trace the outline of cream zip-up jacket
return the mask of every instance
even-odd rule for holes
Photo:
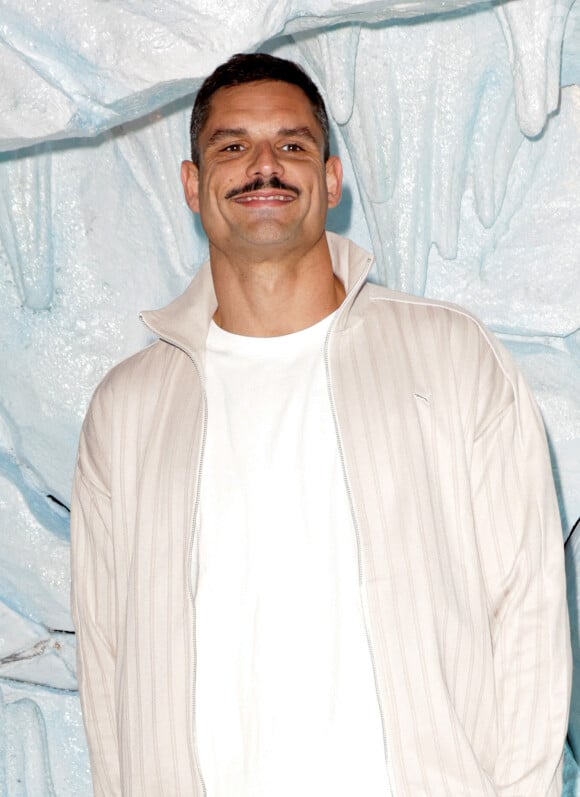
[[[329,333],[325,352],[329,391],[357,542],[361,593],[384,733],[385,756],[394,797],[560,797],[561,759],[567,723],[571,667],[561,531],[543,425],[522,377],[503,348],[474,318],[459,308],[394,292],[365,282],[372,258],[352,243],[328,233],[334,268],[348,292]],[[207,264],[182,296],[162,310],[143,314],[143,319],[161,340],[116,366],[97,388],[82,429],[72,507],[73,614],[78,638],[78,673],[96,797],[201,797],[206,793],[195,750],[195,596],[193,544],[208,409],[204,393],[204,351],[208,325],[217,304]]]

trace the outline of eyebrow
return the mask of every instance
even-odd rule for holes
[[[226,138],[239,137],[246,135],[247,133],[246,129],[242,128],[218,128],[212,133],[205,146],[210,146]]]
[[[290,128],[282,128],[278,131],[278,135],[285,137],[296,138],[303,138],[307,139],[318,146],[319,143],[312,131],[308,126],[300,126],[302,127]]]
[[[240,137],[247,135],[247,130],[244,128],[218,128],[212,134],[206,143],[206,147],[212,146],[224,139]],[[302,126],[293,128],[280,128],[277,132],[278,136],[294,138],[301,138],[306,139],[318,146],[319,143],[311,130],[308,126]]]

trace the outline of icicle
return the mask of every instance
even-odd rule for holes
[[[519,2],[498,5],[494,9],[500,21],[506,39],[513,76],[517,115],[523,133],[530,137],[538,136],[544,128],[548,115],[557,109],[559,103],[560,69],[562,43],[567,17],[574,0],[519,0]]]
[[[0,173],[0,242],[10,263],[17,288],[23,305],[34,310],[47,310],[52,303],[54,287],[54,258],[52,228],[51,171],[51,155],[36,148],[30,155],[16,158],[3,164]]]
[[[328,100],[329,111],[338,124],[346,124],[352,113],[354,100],[355,80],[355,70],[360,30],[360,24],[348,24],[319,32],[315,35],[298,33],[294,35],[295,42],[307,60],[311,69],[325,87]]]

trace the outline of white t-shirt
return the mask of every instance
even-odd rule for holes
[[[341,465],[326,380],[323,353],[325,338],[332,319],[332,315],[313,326],[286,336],[270,338],[244,337],[225,332],[212,322],[207,341],[208,422],[197,533],[196,612],[196,733],[201,770],[209,797],[353,797],[383,797],[389,792],[381,722],[361,604],[356,541]]]

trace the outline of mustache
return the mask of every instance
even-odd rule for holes
[[[240,187],[236,187],[229,190],[225,195],[225,199],[230,199],[241,194],[250,193],[258,190],[270,188],[289,191],[299,196],[301,192],[299,188],[291,184],[283,182],[276,176],[273,176],[266,180],[263,178],[257,178],[253,181],[246,184]]]

